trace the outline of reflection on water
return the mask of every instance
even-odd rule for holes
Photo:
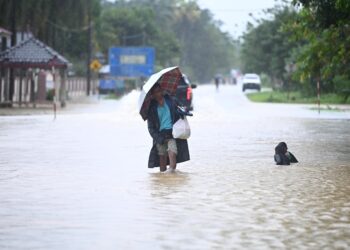
[[[184,191],[190,180],[190,176],[188,173],[180,171],[181,170],[176,170],[176,172],[172,173],[151,173],[150,176],[151,176],[150,181],[151,186],[150,189],[155,191],[151,193],[151,194],[155,196],[165,196],[176,193]]]
[[[166,174],[147,169],[148,154],[152,143],[146,129],[146,124],[139,118],[135,109],[138,92],[134,92],[119,101],[103,101],[98,105],[60,115],[54,123],[51,116],[13,117],[0,117],[0,249],[201,249],[346,249],[350,248],[350,157],[349,113],[323,112],[319,118],[316,113],[298,106],[258,104],[249,103],[236,87],[224,87],[217,94],[212,87],[199,87],[195,93],[195,116],[190,119],[193,134],[189,142],[192,161],[180,165],[175,174]],[[288,166],[275,166],[273,162],[274,146],[281,140],[287,141],[290,149],[300,160],[299,164]]]

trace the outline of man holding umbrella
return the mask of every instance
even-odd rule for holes
[[[147,121],[149,133],[153,139],[153,146],[150,153],[148,166],[149,168],[160,167],[161,172],[167,171],[167,166],[169,165],[168,171],[171,172],[175,171],[177,163],[188,161],[190,158],[187,140],[173,138],[172,133],[172,129],[175,122],[181,118],[186,113],[182,113],[176,100],[172,95],[174,95],[178,84],[181,79],[182,75],[178,67],[174,67],[163,70],[156,74],[152,75],[143,87],[139,102],[140,113],[143,119]]]

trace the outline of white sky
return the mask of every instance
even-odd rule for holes
[[[280,3],[280,0],[196,0],[202,9],[209,9],[214,14],[214,18],[223,22],[222,30],[228,32],[235,38],[241,36],[246,29],[246,25],[248,21],[255,23],[254,22],[253,18],[248,14],[252,13],[255,18],[263,17],[265,15],[261,12],[265,9],[273,7],[276,3]],[[107,0],[113,2],[116,0]]]
[[[198,4],[203,8],[209,9],[214,15],[215,19],[223,22],[222,30],[227,31],[235,38],[237,38],[242,35],[246,28],[246,25],[248,21],[254,22],[252,17],[249,16],[249,13],[252,13],[254,17],[258,18],[263,16],[262,10],[273,7],[273,6],[280,1],[272,0],[197,0]]]

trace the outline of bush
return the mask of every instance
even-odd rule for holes
[[[342,101],[345,103],[347,102],[348,98],[350,95],[350,79],[347,77],[343,75],[339,75],[335,76],[333,81],[334,83],[336,93],[337,93],[342,96],[344,100]]]

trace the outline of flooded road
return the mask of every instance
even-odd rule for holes
[[[350,114],[345,112],[322,112],[320,116],[315,112],[301,106],[250,103],[240,91],[240,87],[224,86],[216,93],[213,86],[203,86],[195,90],[195,116],[189,120],[192,128],[192,136],[189,141],[191,161],[180,165],[177,174],[161,174],[154,170],[147,170],[148,154],[152,143],[146,127],[136,110],[138,92],[132,92],[119,101],[102,101],[98,104],[85,106],[77,110],[60,114],[56,121],[52,122],[52,116],[0,117],[0,249],[223,249],[350,249]],[[297,165],[278,167],[273,162],[274,146],[281,141],[287,141],[290,150],[301,161]]]

